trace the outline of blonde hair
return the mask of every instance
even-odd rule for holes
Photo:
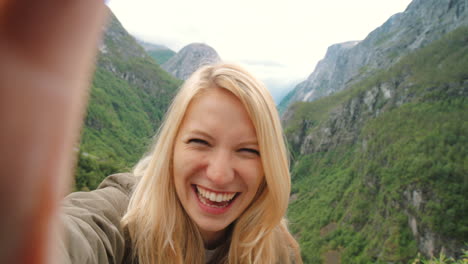
[[[294,257],[296,263],[302,263],[297,243],[288,231],[285,216],[290,193],[290,180],[288,159],[280,122],[274,102],[266,88],[248,72],[236,65],[223,63],[217,65],[205,66],[196,71],[184,84],[176,96],[161,127],[152,151],[138,163],[134,170],[134,174],[142,177],[131,198],[127,212],[121,223],[130,231],[135,255],[141,263],[205,263],[203,241],[196,225],[185,212],[177,197],[172,174],[172,158],[175,139],[187,109],[191,101],[204,90],[216,87],[228,90],[242,102],[255,128],[265,177],[254,201],[231,226],[230,241],[217,251],[212,263],[290,263]]]

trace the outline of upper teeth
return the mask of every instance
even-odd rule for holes
[[[203,197],[208,199],[214,202],[218,202],[229,201],[234,197],[236,193],[215,193],[207,190],[197,185],[197,187],[196,185],[198,191]]]

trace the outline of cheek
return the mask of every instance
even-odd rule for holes
[[[174,152],[173,161],[173,174],[176,182],[183,181],[189,177],[194,175],[199,169],[201,165],[201,157],[192,151],[183,149],[176,148]]]
[[[184,155],[183,156],[181,152],[177,145],[174,149],[173,160],[172,166],[173,165],[172,169],[176,190],[178,193],[182,191],[183,185],[184,174],[186,174],[184,166],[185,162],[186,163],[183,159]]]
[[[187,184],[189,179],[192,174],[188,165],[190,162],[186,160],[186,155],[175,149],[173,157],[173,167],[172,169],[174,185],[175,185],[175,190],[180,201],[184,207],[186,202],[189,198],[189,194],[190,194],[189,190],[190,186]]]
[[[254,162],[253,164],[249,164],[246,166],[244,166],[244,171],[243,176],[244,174],[244,180],[249,187],[249,189],[254,189],[256,193],[259,186],[263,180],[264,178],[264,173],[263,168],[261,164],[261,162]]]

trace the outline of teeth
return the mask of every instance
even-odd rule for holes
[[[229,204],[230,203],[226,203],[225,205],[218,205],[207,203],[209,202],[205,201],[209,199],[203,197],[199,192],[198,194],[197,194],[201,202],[207,206],[217,208],[224,208],[228,206]]]
[[[218,202],[229,201],[233,199],[236,193],[217,193],[211,192],[207,190],[202,188],[197,185],[197,187],[196,185],[198,191],[201,196],[214,202]]]

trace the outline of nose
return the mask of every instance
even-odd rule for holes
[[[218,186],[222,186],[228,184],[233,181],[235,173],[232,157],[229,151],[224,151],[220,150],[213,153],[210,157],[209,163],[206,172],[207,176],[214,184]]]

